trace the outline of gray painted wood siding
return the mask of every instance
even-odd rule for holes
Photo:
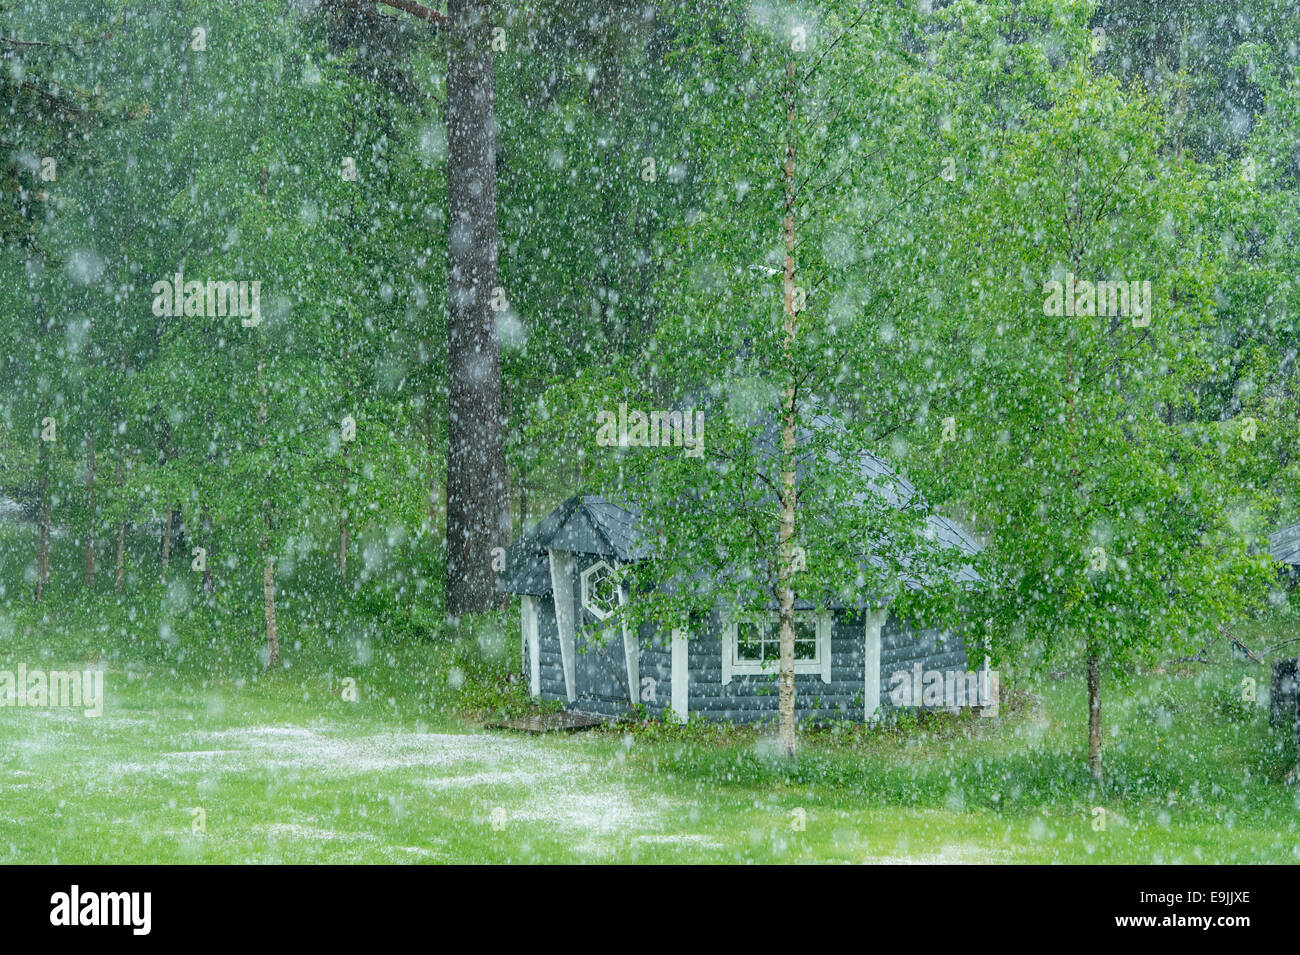
[[[538,617],[541,696],[545,699],[566,700],[560,643],[553,596],[548,595],[538,600]]]
[[[690,674],[689,709],[692,716],[741,723],[759,722],[774,719],[778,711],[776,674],[746,675],[734,674],[730,683],[722,684],[722,622],[716,619],[708,634],[693,634],[689,645],[688,662]],[[862,719],[864,646],[862,620],[856,626],[836,618],[831,627],[831,683],[824,682],[819,674],[795,674],[796,712],[800,719]]]
[[[654,679],[654,700],[643,702],[650,716],[661,717],[671,704],[671,654],[666,635],[649,623],[641,628],[639,667],[641,680]],[[561,651],[553,597],[549,595],[538,600],[539,655],[542,699],[566,700]],[[576,702],[573,708],[602,715],[627,715],[628,707],[616,701],[586,700]],[[636,693],[640,700],[641,689],[637,687]]]
[[[644,681],[648,678],[654,681],[654,701],[641,701],[649,717],[666,719],[671,708],[672,687],[671,676],[671,649],[669,645],[669,634],[650,624],[645,624],[640,631],[639,675],[644,687]],[[609,716],[629,716],[629,708],[620,702],[601,700],[593,700],[582,704],[575,704],[573,708]],[[637,698],[639,702],[642,688],[637,688]]]
[[[733,675],[730,683],[722,684],[722,622],[716,618],[693,633],[688,645],[689,704],[690,717],[744,723],[766,722],[775,719],[778,709],[775,675]],[[864,689],[864,617],[837,613],[831,627],[831,683],[823,681],[820,674],[796,674],[796,711],[799,719],[823,722],[844,719],[862,722]],[[959,635],[934,629],[917,631],[890,615],[881,632],[880,699],[882,712],[894,709],[890,697],[895,672],[910,672],[918,661],[924,670],[966,670],[972,667]],[[654,680],[654,701],[643,702],[650,716],[664,717],[671,707],[672,689],[670,633],[647,623],[640,632],[639,676]],[[542,699],[563,700],[567,699],[553,594],[538,599],[539,655]],[[628,707],[617,700],[578,700],[571,708],[609,716],[627,715]],[[575,620],[588,623],[588,616],[580,607],[580,589],[575,576],[600,557],[590,554],[576,554],[574,564]],[[640,701],[640,686],[634,691]]]
[[[896,709],[889,698],[894,685],[893,675],[900,670],[910,675],[915,663],[922,663],[922,670],[959,670],[965,672],[980,660],[968,662],[966,650],[958,633],[932,629],[916,631],[891,615],[886,621],[881,636],[880,698],[882,711]]]

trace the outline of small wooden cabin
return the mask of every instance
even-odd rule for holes
[[[602,498],[588,495],[569,498],[511,546],[501,589],[521,596],[521,637],[523,668],[533,697],[563,701],[571,711],[609,716],[626,713],[632,703],[643,704],[651,715],[684,721],[693,716],[744,724],[776,718],[775,615],[767,629],[750,623],[742,628],[717,609],[687,632],[643,624],[639,633],[607,631],[605,622],[628,594],[611,579],[613,567],[645,559],[637,513]],[[819,614],[808,603],[796,604],[796,718],[821,722],[836,719],[871,721],[892,710],[891,690],[899,685],[899,675],[938,671],[963,675],[981,663],[954,630],[916,629],[890,612],[840,606]],[[928,519],[939,541],[974,556],[979,546],[952,521],[937,515]],[[916,492],[877,457],[864,453],[862,466],[876,476],[888,476],[909,500]],[[957,578],[967,582],[980,579],[968,565]]]

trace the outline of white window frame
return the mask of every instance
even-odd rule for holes
[[[795,611],[796,616],[804,619],[813,618],[816,635],[816,654],[813,660],[794,660],[795,675],[808,674],[819,675],[824,682],[831,683],[831,637],[833,618],[832,613],[807,610]],[[774,675],[779,667],[776,661],[743,661],[738,656],[738,621],[729,620],[724,627],[722,643],[722,683],[729,684],[734,676],[757,675]],[[766,620],[775,626],[779,624],[779,613],[768,613]]]
[[[598,619],[602,621],[613,615],[615,609],[605,610],[597,607],[591,600],[590,581],[599,569],[604,568],[612,575],[616,570],[615,566],[604,560],[598,560],[580,573],[580,583],[581,603],[582,607]],[[619,597],[623,596],[619,587]]]

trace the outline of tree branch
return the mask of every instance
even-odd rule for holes
[[[76,45],[72,43],[60,42],[34,41],[29,41],[19,40],[9,36],[0,36],[0,44],[13,47],[36,47],[70,49],[76,49]]]

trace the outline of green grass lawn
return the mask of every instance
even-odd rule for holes
[[[490,717],[531,708],[519,683],[507,678],[518,662],[517,616],[488,614],[449,630],[426,609],[337,594],[327,556],[285,575],[281,623],[284,667],[271,675],[264,668],[258,585],[209,605],[180,572],[164,587],[153,564],[134,570],[120,599],[107,579],[89,596],[79,587],[75,541],[56,539],[57,586],[39,609],[29,601],[30,535],[23,528],[0,529],[0,669],[105,667],[106,703],[99,719],[69,709],[0,708],[0,861],[47,863],[250,862],[1275,862],[1300,862],[1300,788],[1283,784],[1295,753],[1266,723],[1266,668],[1231,658],[1220,641],[1211,663],[1104,683],[1107,781],[1098,790],[1085,772],[1086,711],[1081,679],[1002,679],[1011,701],[997,718],[934,716],[875,730],[848,726],[804,732],[800,756],[780,762],[764,729],[653,725],[539,737],[481,729]],[[1253,627],[1247,641],[1258,648],[1288,635],[1283,621]],[[1259,700],[1243,704],[1240,682],[1249,676],[1258,682]],[[348,679],[356,681],[358,701],[343,699]]]
[[[1242,676],[1263,680],[1263,669],[1225,660],[1178,674],[1149,674],[1107,684],[1107,783],[1096,793],[1083,768],[1083,693],[1078,679],[1023,683],[997,719],[936,717],[870,733],[857,728],[811,732],[793,764],[777,761],[763,731],[654,727],[538,737],[484,730],[464,714],[525,706],[511,686],[486,687],[485,675],[459,663],[455,646],[410,642],[392,650],[314,666],[297,660],[273,676],[212,676],[206,661],[108,660],[105,711],[100,719],[54,708],[0,710],[0,859],[17,862],[708,862],[1292,862],[1300,860],[1300,791],[1281,782],[1291,754],[1267,728],[1263,706],[1238,706]],[[42,641],[9,616],[0,625],[1,667],[83,665],[96,638],[45,618],[59,638]],[[345,674],[353,673],[362,698],[350,703],[336,695]],[[1106,809],[1105,830],[1094,829],[1097,806]]]

